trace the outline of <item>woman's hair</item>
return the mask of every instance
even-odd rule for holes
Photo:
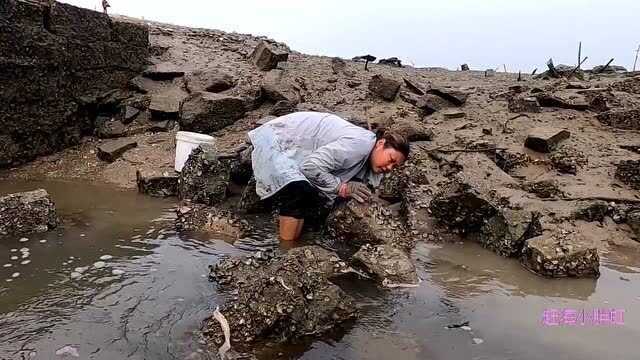
[[[383,127],[379,127],[381,128],[376,129],[376,140],[384,139],[385,143],[384,148],[389,148],[390,147],[400,152],[408,159],[410,151],[410,146],[408,140],[402,135],[396,132],[388,130]]]

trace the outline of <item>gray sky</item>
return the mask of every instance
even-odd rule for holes
[[[200,0],[159,1],[155,0],[109,0],[115,13],[176,24],[264,35],[286,43],[293,49],[306,53],[350,58],[354,56],[369,53],[379,58],[395,56],[417,66],[438,66],[454,68],[466,62],[474,69],[481,70],[506,65],[509,71],[531,72],[536,67],[542,70],[547,59],[552,56],[555,63],[576,64],[578,41],[583,41],[583,56],[589,57],[584,66],[589,67],[605,63],[612,57],[616,59],[614,63],[631,69],[640,39],[640,0],[611,0],[607,1],[583,0],[360,0]],[[101,0],[62,0],[68,3],[92,9],[101,9]]]

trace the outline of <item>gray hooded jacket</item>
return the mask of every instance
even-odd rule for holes
[[[293,181],[307,181],[317,188],[331,202],[336,198],[340,184],[357,177],[375,186],[379,185],[383,175],[371,172],[368,165],[369,155],[375,144],[376,138],[374,133],[352,124],[333,114],[313,112],[298,112],[274,119],[248,133],[253,146],[252,157],[252,165],[256,182],[256,192],[262,200],[273,195],[283,187]]]

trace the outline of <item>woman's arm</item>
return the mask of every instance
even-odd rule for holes
[[[340,178],[332,174],[333,171],[350,168],[357,164],[368,157],[371,149],[371,143],[368,139],[345,138],[341,138],[315,150],[315,151],[306,157],[300,166],[300,170],[310,183],[324,193],[337,195],[340,189],[341,182]]]

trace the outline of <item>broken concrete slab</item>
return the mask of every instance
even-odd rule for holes
[[[626,184],[631,186],[634,189],[640,190],[640,160],[625,160],[616,164],[615,178]]]
[[[175,78],[184,76],[184,71],[174,64],[167,62],[157,64],[149,67],[143,72],[143,76],[157,81],[167,80],[171,80]]]
[[[177,195],[178,175],[174,173],[157,174],[138,171],[136,173],[136,180],[139,193],[140,193],[155,197],[168,197]]]
[[[539,275],[556,278],[561,277],[599,277],[599,256],[596,247],[588,242],[586,238],[579,233],[562,230],[557,230],[528,240],[523,248],[520,260],[521,264],[526,268]]]
[[[456,106],[461,106],[465,104],[469,94],[463,91],[455,89],[443,88],[431,88],[425,92],[428,94],[432,94],[442,98],[446,100]]]
[[[407,88],[413,93],[420,96],[426,95],[421,85],[417,84],[410,80],[406,78],[403,78],[404,83]]]
[[[300,90],[288,77],[284,70],[278,69],[274,69],[265,74],[262,83],[261,88],[265,98],[274,102],[282,100],[298,103],[301,101]]]
[[[517,96],[513,96],[508,98],[508,110],[513,113],[536,113],[540,112],[540,106],[537,99],[535,97]]]
[[[389,126],[389,130],[393,131],[405,137],[408,141],[412,142],[417,141],[429,141],[433,139],[434,133],[432,129],[423,123],[414,120],[406,119],[399,119],[395,120],[391,126]]]
[[[525,147],[538,152],[547,153],[553,151],[558,145],[562,141],[570,137],[570,132],[566,130],[548,127],[537,127],[530,130],[525,141]]]
[[[108,162],[113,162],[119,158],[127,151],[134,148],[138,145],[136,141],[132,139],[119,139],[105,142],[99,145],[96,150],[97,156],[99,159]]]
[[[239,219],[229,211],[205,205],[188,202],[182,202],[176,209],[176,218],[175,222],[176,230],[181,231],[193,231],[213,233],[235,240],[242,238],[249,231],[249,226],[247,222]]]
[[[252,343],[260,341],[287,342],[306,336],[317,336],[324,332],[335,328],[345,321],[357,317],[357,311],[352,298],[329,280],[351,270],[336,254],[315,246],[303,246],[269,259],[261,252],[243,259],[230,259],[222,261],[212,268],[211,277],[221,285],[222,289],[234,293],[233,298],[221,307],[220,311],[224,315],[233,331],[234,348],[248,349]],[[205,324],[204,335],[220,346],[224,341],[224,336],[219,324],[214,318],[208,318]]]
[[[466,113],[462,111],[458,110],[444,110],[443,113],[444,118],[449,119],[453,119],[462,118],[466,116]]]
[[[374,94],[387,101],[393,101],[396,97],[400,89],[401,83],[397,80],[379,75],[373,75],[369,82],[368,88],[370,92]]]
[[[217,70],[198,70],[186,75],[185,80],[185,84],[191,93],[203,91],[215,93],[223,92],[232,88],[235,86],[235,79],[230,75],[224,72]]]
[[[419,279],[415,267],[408,255],[403,251],[387,244],[377,245],[365,244],[354,254],[353,259],[364,268],[366,272],[375,276],[385,285],[395,284],[418,285]]]
[[[279,62],[287,61],[289,56],[288,52],[282,51],[277,49],[265,41],[261,41],[255,48],[250,56],[252,63],[259,69],[263,71],[268,71],[276,68]]]
[[[541,107],[550,107],[567,109],[571,109],[579,111],[584,111],[589,109],[589,104],[586,102],[571,102],[563,99],[557,96],[542,92],[534,95],[537,99]]]
[[[506,257],[512,257],[520,255],[526,240],[542,234],[542,226],[540,222],[540,213],[521,210],[514,210],[506,208],[499,208],[497,213],[493,216],[485,220],[480,230],[479,240],[482,245],[500,255]]]
[[[151,114],[153,120],[159,121],[168,119],[177,120],[180,110],[180,104],[184,97],[183,95],[178,96],[172,92],[162,93],[152,95],[150,104],[148,108]]]
[[[246,110],[242,98],[207,92],[199,92],[189,95],[184,101],[180,113],[179,123],[182,130],[203,133],[210,133],[221,129],[232,124],[236,121],[244,116]]]
[[[11,235],[24,234],[47,231],[56,227],[59,223],[54,203],[46,190],[42,189],[37,190],[11,194],[0,197],[0,235]]]
[[[96,136],[102,139],[107,139],[121,137],[126,134],[126,129],[124,124],[120,121],[113,118],[99,116],[96,120],[95,124],[96,130]]]
[[[607,111],[603,112],[597,115],[597,119],[602,123],[610,126],[616,128],[627,130],[640,130],[640,109],[614,109]]]
[[[405,227],[399,216],[395,216],[393,211],[384,200],[378,200],[367,203],[360,203],[354,200],[350,200],[342,203],[335,207],[327,219],[326,225],[329,232],[334,238],[348,245],[357,246],[368,243],[375,244],[392,244],[403,249],[409,249],[413,247],[413,240],[407,233]]]
[[[233,168],[239,164],[237,157],[220,155],[212,146],[202,145],[192,151],[183,168],[180,174],[178,184],[178,195],[181,200],[190,200],[194,202],[209,205],[216,205],[226,198],[228,185],[231,180],[231,175]]]

